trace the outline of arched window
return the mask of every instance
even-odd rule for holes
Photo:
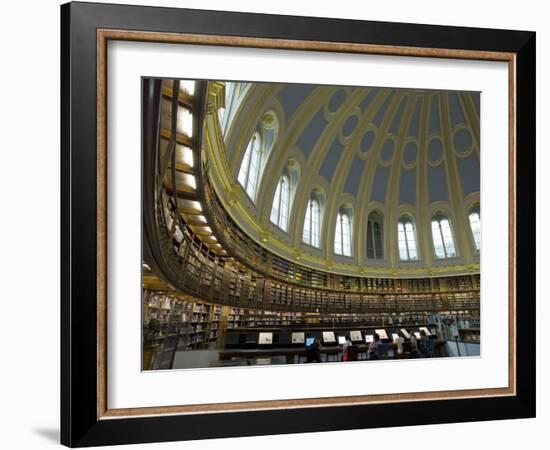
[[[320,247],[320,229],[321,205],[319,200],[313,195],[309,200],[307,205],[304,224],[303,231],[303,242],[315,247]]]
[[[404,217],[399,220],[398,225],[398,241],[400,260],[417,260],[418,258],[417,247],[416,242],[415,229],[414,225],[411,219],[407,217]]]
[[[244,94],[250,83],[238,82],[225,82],[225,107],[219,108],[218,112],[221,129],[224,136],[226,135],[229,125],[236,113],[244,97]]]
[[[344,210],[340,210],[337,216],[336,223],[335,237],[334,241],[335,253],[339,255],[347,256],[351,256],[351,220],[350,216],[348,212]]]
[[[367,227],[367,259],[383,259],[382,229],[382,219],[379,213],[374,212],[369,215]]]
[[[225,82],[225,97],[224,102],[225,106],[220,108],[219,108],[218,112],[219,118],[220,123],[223,134],[225,134],[226,128],[227,120],[230,115],[234,91],[235,83],[229,82]]]
[[[436,257],[441,259],[446,258],[455,257],[456,253],[455,246],[449,221],[445,216],[439,215],[433,218],[431,223],[432,229],[432,235],[435,253]]]
[[[479,207],[477,206],[470,211],[469,218],[470,225],[475,244],[476,250],[479,254],[480,249],[481,227]]]
[[[251,199],[255,199],[259,178],[259,174],[262,161],[261,140],[260,133],[256,132],[252,137],[245,152],[239,171],[238,180],[241,185],[245,190]]]
[[[290,205],[290,198],[291,188],[289,176],[284,173],[280,178],[276,189],[272,207],[270,220],[280,228],[285,231],[287,231]]]
[[[274,144],[278,127],[277,119],[274,112],[269,110],[265,112],[258,127],[249,142],[242,159],[237,178],[238,181],[245,190],[250,198],[255,201],[258,189],[261,182],[262,174],[268,158]]]

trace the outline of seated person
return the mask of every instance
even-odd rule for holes
[[[318,363],[322,362],[321,353],[321,345],[319,341],[315,340],[313,344],[310,346],[306,347],[306,361],[307,363],[311,363],[315,362]]]
[[[348,361],[349,359],[348,351],[349,349],[352,345],[352,343],[349,338],[346,338],[345,342],[343,343],[342,350],[343,351],[342,356],[342,361]]]
[[[396,333],[397,335],[393,341],[396,346],[396,358],[398,359],[402,359],[404,354],[403,343],[404,345],[404,338],[402,335],[401,330]]]
[[[417,342],[418,350],[421,354],[421,356],[428,358],[432,356],[430,348],[431,348],[431,343],[427,334],[424,330],[420,330],[420,333],[421,337]]]
[[[413,358],[419,358],[423,356],[419,350],[418,345],[418,340],[416,336],[417,335],[411,334],[410,341],[411,350],[410,351],[410,357]]]
[[[380,359],[380,347],[381,343],[380,340],[380,336],[376,333],[374,333],[372,342],[370,343],[368,347],[367,358],[369,360],[376,360]]]
[[[348,339],[344,345],[344,352],[343,356],[342,361],[357,361],[358,359],[358,346],[355,345]]]

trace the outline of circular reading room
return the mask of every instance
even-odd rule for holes
[[[142,369],[159,370],[258,365],[375,363],[430,358],[480,356],[480,262],[481,238],[480,177],[480,92],[442,91],[405,88],[142,78]]]

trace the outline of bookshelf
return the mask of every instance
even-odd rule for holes
[[[457,324],[460,340],[467,343],[480,343],[480,320],[478,317],[474,317],[466,316],[459,319]]]
[[[158,321],[156,335],[150,337],[156,339],[171,336],[177,336],[178,340],[177,345],[178,350],[214,349],[219,347],[220,331],[220,324],[222,317],[222,307],[197,300],[189,298],[184,299],[164,293],[148,292],[144,295],[144,311],[143,320],[145,329],[153,319]]]

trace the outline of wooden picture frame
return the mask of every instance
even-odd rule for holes
[[[535,164],[535,33],[530,32],[360,21],[86,3],[69,3],[61,7],[61,143],[61,202],[62,206],[61,253],[61,442],[68,447],[339,430],[362,428],[535,417],[535,411]],[[106,212],[107,148],[106,85],[107,43],[111,40],[197,44],[203,45],[315,51],[505,61],[509,68],[509,249],[510,253],[509,320],[509,387],[453,392],[324,398],[160,407],[113,410],[107,406],[106,317],[107,232]]]

